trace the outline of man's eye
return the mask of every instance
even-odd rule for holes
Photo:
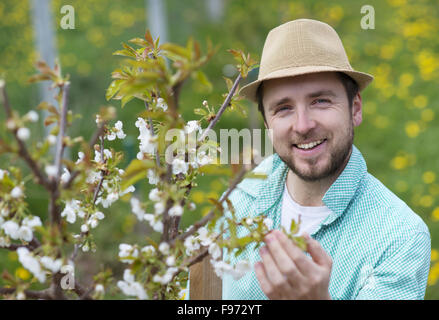
[[[326,99],[317,99],[315,100],[314,100],[313,104],[321,104],[330,103],[330,100]]]
[[[276,111],[277,112],[288,110],[290,108],[287,106],[281,106],[283,107],[279,107]]]

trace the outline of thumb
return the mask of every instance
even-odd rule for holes
[[[311,256],[313,260],[313,261],[322,266],[328,267],[332,267],[332,258],[327,254],[318,241],[310,237],[309,234],[305,233],[304,236],[305,239],[307,244],[307,250]]]

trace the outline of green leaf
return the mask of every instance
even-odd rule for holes
[[[121,186],[122,190],[126,189],[129,186],[133,185],[142,179],[146,179],[147,170],[154,167],[154,162],[151,160],[143,160],[143,161],[134,158],[125,170],[125,174],[123,175],[122,180]]]
[[[212,85],[210,81],[208,79],[204,72],[200,71],[196,71],[194,74],[195,79],[199,81],[200,84],[210,92],[211,91],[213,86]]]
[[[122,108],[130,101],[134,98],[134,96],[128,95],[126,96],[124,96],[121,100],[121,108]]]
[[[106,91],[106,99],[107,101],[111,99],[119,90],[123,82],[123,80],[113,80],[110,84]]]
[[[125,49],[121,49],[123,50],[118,50],[114,52],[113,51],[113,55],[125,56],[130,57],[134,57],[135,59],[136,55],[136,54]]]
[[[194,114],[203,116],[207,115],[207,110],[206,110],[202,108],[198,108],[194,109]]]

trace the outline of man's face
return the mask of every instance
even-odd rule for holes
[[[362,120],[361,108],[362,110],[361,98],[358,93],[354,99],[352,109],[349,108],[349,104],[345,88],[336,73],[330,72],[324,72],[279,79],[264,81],[263,92],[263,101],[265,116],[265,126],[273,130],[273,147],[280,157],[298,177],[306,181],[314,181],[340,174],[350,155],[354,134],[353,127],[359,125]]]

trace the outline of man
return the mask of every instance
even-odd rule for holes
[[[265,180],[245,179],[230,196],[238,218],[263,215],[273,220],[273,230],[265,239],[265,245],[259,250],[250,248],[237,258],[224,254],[234,264],[240,259],[247,259],[254,264],[254,271],[237,281],[227,275],[223,281],[223,299],[423,299],[429,270],[431,243],[429,231],[424,222],[400,199],[369,173],[361,153],[353,144],[354,128],[362,123],[362,101],[360,93],[374,78],[370,75],[352,70],[341,41],[334,29],[325,23],[306,19],[299,19],[280,25],[268,34],[262,54],[258,79],[242,88],[241,93],[259,104],[266,128],[273,130],[272,141],[275,154],[262,162],[256,170],[268,173]],[[297,221],[300,217],[301,223],[299,234],[306,236],[307,252],[303,252],[279,230],[282,225],[288,228],[293,219]]]

